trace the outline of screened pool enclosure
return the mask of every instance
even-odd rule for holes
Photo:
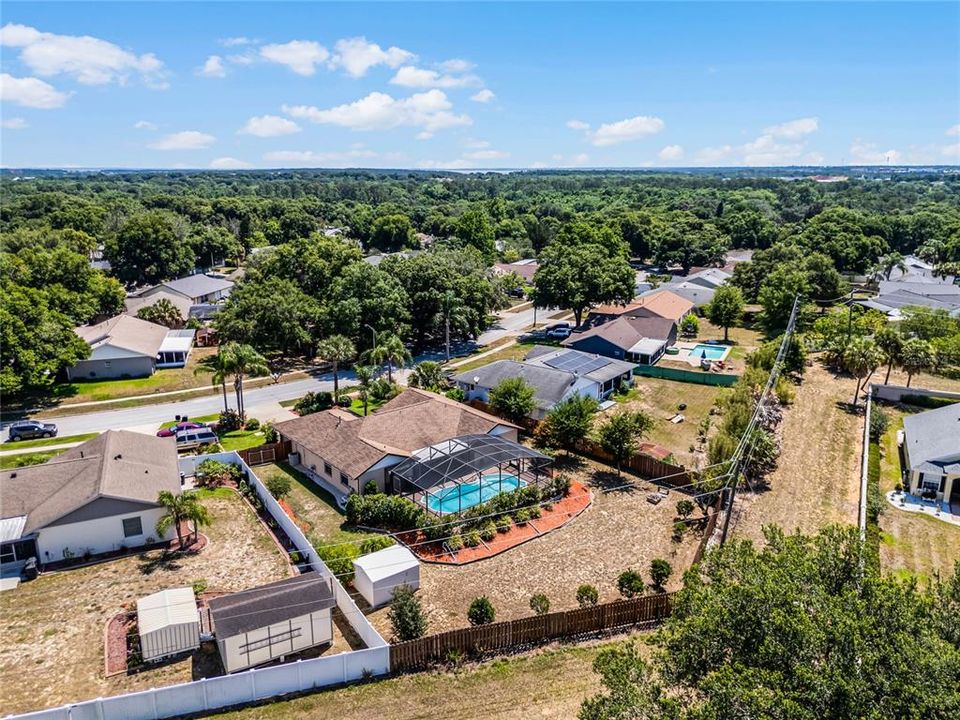
[[[537,485],[551,477],[550,457],[502,437],[478,434],[458,437],[432,445],[417,451],[391,470],[394,491],[412,498],[430,512],[437,515],[459,514],[478,504],[486,502],[502,492],[508,492],[533,484]]]

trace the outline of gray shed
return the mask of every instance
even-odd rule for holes
[[[137,615],[142,657],[146,661],[153,661],[169,656],[198,649],[200,639],[200,617],[192,587],[183,587],[164,590],[137,600]]]

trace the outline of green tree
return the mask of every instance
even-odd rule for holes
[[[461,241],[464,245],[474,247],[487,258],[493,258],[496,252],[494,231],[486,211],[479,209],[465,211],[456,222],[454,232],[457,239]]]
[[[589,435],[593,424],[595,414],[599,405],[598,401],[591,396],[578,393],[568,397],[553,406],[546,416],[537,433],[537,442],[549,448],[561,448],[568,452]]]
[[[273,497],[279,500],[284,498],[289,495],[292,489],[292,483],[290,479],[287,475],[275,474],[271,474],[267,479],[265,484],[267,489]]]
[[[306,294],[292,281],[276,277],[258,277],[240,283],[234,287],[226,303],[220,307],[215,317],[214,324],[222,341],[230,341],[254,345],[266,351],[275,351],[288,355],[301,355],[310,351],[320,321],[321,309],[317,301]]]
[[[495,610],[489,599],[485,596],[479,596],[472,601],[468,609],[468,620],[472,626],[477,626],[491,624],[495,618]]]
[[[489,405],[494,412],[515,423],[521,423],[535,409],[535,388],[530,385],[521,377],[512,377],[504,379],[489,391],[488,398]]]
[[[358,365],[354,367],[354,372],[359,388],[359,395],[363,403],[363,412],[364,418],[368,413],[368,407],[371,388],[375,375],[375,368],[363,365]]]
[[[110,262],[112,271],[118,279],[128,285],[134,286],[146,284],[152,285],[188,272],[194,267],[195,257],[191,246],[178,235],[168,215],[158,210],[133,217],[126,222],[115,235],[107,239],[104,249],[104,257]]]
[[[184,319],[179,311],[168,298],[161,298],[155,303],[139,308],[136,314],[137,318],[158,324],[173,329],[183,327],[184,323]]]
[[[389,334],[382,337],[379,343],[367,353],[367,361],[379,366],[386,365],[388,373],[388,382],[392,383],[392,370],[394,365],[401,367],[405,364],[412,361],[412,356],[405,346],[402,340],[396,334]]]
[[[428,627],[428,622],[419,599],[409,585],[401,584],[394,590],[388,614],[395,639],[399,642],[404,642],[417,639],[425,635]]]
[[[409,218],[402,214],[392,214],[378,217],[372,222],[370,243],[371,247],[384,252],[393,252],[408,248],[415,247],[414,230]]]
[[[196,534],[200,525],[209,525],[212,520],[208,510],[203,505],[196,491],[192,490],[185,490],[178,494],[165,490],[158,493],[157,504],[164,508],[165,514],[158,519],[155,528],[158,535],[162,537],[172,526],[175,530],[181,550],[184,546],[184,539],[182,531],[182,524],[187,521],[192,522],[194,526],[193,533]]]
[[[606,419],[600,426],[597,432],[597,438],[603,450],[613,457],[617,470],[617,476],[621,476],[622,463],[627,462],[637,451],[639,440],[647,434],[652,429],[654,422],[650,416],[641,411],[620,410]]]
[[[644,260],[651,256],[660,236],[664,231],[661,220],[655,213],[645,211],[627,213],[620,218],[618,222],[621,238],[628,246],[632,257]]]
[[[668,561],[660,558],[656,558],[651,561],[650,568],[650,573],[653,585],[658,590],[663,591],[665,584],[672,573],[672,567]]]
[[[830,258],[820,253],[815,252],[808,255],[804,262],[803,268],[807,275],[809,298],[825,306],[831,304],[849,291],[848,285],[836,268]]]
[[[655,262],[665,268],[679,265],[686,276],[693,266],[710,266],[721,264],[729,245],[729,239],[712,224],[704,221],[687,211],[675,211],[668,214],[664,223],[664,230],[657,245],[654,255]]]
[[[235,343],[227,343],[221,351],[225,356],[224,360],[230,372],[234,377],[234,386],[236,395],[238,412],[241,419],[245,419],[245,408],[243,396],[243,383],[246,376],[254,377],[268,375],[270,371],[267,360],[250,345]]]
[[[333,399],[339,398],[339,387],[338,372],[341,364],[351,361],[356,355],[355,345],[346,337],[341,335],[333,335],[320,342],[317,349],[319,357],[333,366]]]
[[[206,372],[212,369],[213,373],[211,379],[211,384],[215,387],[219,385],[221,387],[224,404],[224,413],[229,411],[227,396],[226,382],[228,377],[232,371],[230,363],[230,358],[224,351],[227,345],[222,345],[218,347],[218,353],[193,371],[195,376]]]
[[[901,352],[899,364],[907,374],[907,387],[909,387],[914,374],[927,370],[933,367],[935,363],[935,358],[929,342],[916,338],[911,338],[904,343]]]
[[[707,316],[711,323],[724,329],[724,342],[729,341],[728,329],[738,324],[742,319],[745,302],[742,292],[739,288],[731,285],[726,285],[717,289],[713,299],[706,309]]]
[[[632,569],[627,569],[618,576],[617,583],[618,590],[623,597],[630,598],[643,595],[645,590],[645,583],[640,573]]]
[[[543,593],[535,593],[530,597],[529,604],[530,608],[534,613],[535,615],[539,616],[548,614],[550,610],[550,602],[548,597]]]
[[[408,377],[408,384],[412,387],[420,388],[436,392],[442,392],[447,384],[442,365],[438,362],[432,361],[422,361],[415,366]]]
[[[852,403],[855,407],[858,403],[861,386],[878,367],[883,361],[883,354],[873,339],[865,337],[856,337],[851,339],[847,345],[843,355],[844,368],[857,379]]]
[[[535,276],[535,285],[532,298],[536,306],[569,308],[574,312],[576,324],[582,324],[584,310],[599,303],[627,303],[635,296],[635,273],[623,257],[609,255],[602,246],[590,244],[573,246],[553,243],[541,254],[540,265]]]
[[[887,365],[887,370],[884,384],[889,383],[890,374],[894,366],[898,364],[903,347],[904,341],[902,335],[894,328],[887,324],[875,333],[874,338],[877,346],[882,353],[884,361]]]
[[[769,338],[780,334],[786,329],[793,307],[796,296],[800,295],[802,304],[803,298],[809,295],[809,284],[807,276],[803,271],[782,266],[774,270],[767,278],[761,287],[758,300],[763,309],[758,320]]]
[[[870,228],[868,218],[862,212],[842,207],[832,207],[809,219],[795,239],[798,245],[806,251],[823,253],[832,259],[835,266],[840,272],[864,272],[870,264],[888,248],[887,242]]]

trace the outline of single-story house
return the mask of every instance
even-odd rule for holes
[[[936,500],[960,506],[960,402],[940,408],[905,417],[901,447],[901,457],[904,474],[904,484],[911,494],[920,495],[926,493],[935,496]]]
[[[266,663],[320,645],[332,643],[333,637],[332,609],[336,604],[331,578],[325,578],[314,571],[255,588],[211,599],[208,604],[213,631],[225,672],[230,673]]]
[[[936,275],[936,266],[913,255],[909,255],[903,258],[903,262],[905,269],[895,268],[891,270],[889,281],[895,282],[899,281],[945,283],[953,283],[955,279],[953,275],[941,276]]]
[[[694,309],[694,303],[668,290],[658,289],[636,298],[626,305],[602,305],[591,309],[585,325],[589,327],[599,325],[622,316],[637,317],[657,317],[668,318],[679,325],[683,318],[692,313]]]
[[[151,306],[162,300],[167,300],[176,308],[184,322],[191,316],[191,310],[193,306],[191,300],[179,294],[165,290],[160,290],[148,296],[130,295],[125,298],[125,313],[135,317],[140,309]]]
[[[405,546],[397,544],[381,550],[367,554],[353,560],[354,576],[353,584],[356,589],[372,608],[380,607],[392,601],[395,587],[406,585],[415,590],[420,587],[420,566],[416,556]]]
[[[575,350],[538,346],[530,351],[523,361],[501,360],[456,375],[452,379],[465,394],[468,400],[488,401],[490,391],[505,379],[520,377],[535,389],[535,407],[529,416],[540,421],[557,404],[574,395],[590,396],[601,402],[624,382],[630,382],[635,364]]]
[[[711,303],[716,292],[716,288],[686,280],[680,282],[671,283],[667,286],[670,293],[677,295],[687,300],[693,304],[695,308],[701,308]]]
[[[419,389],[409,388],[367,417],[360,417],[345,409],[334,408],[279,423],[275,426],[282,439],[290,441],[294,464],[300,465],[317,482],[339,497],[352,493],[359,493],[368,481],[373,480],[381,491],[392,491],[390,469],[417,451],[461,435],[486,434],[499,436],[516,443],[519,429],[516,425],[440,395]]]
[[[514,273],[521,277],[527,285],[533,286],[534,277],[539,267],[538,262],[534,259],[522,259],[512,263],[496,263],[493,267],[493,272],[498,275],[505,275]]]
[[[135,293],[137,297],[143,298],[170,293],[180,296],[190,301],[191,305],[215,304],[228,297],[234,283],[222,277],[216,277],[205,274],[195,274],[174,280],[166,281]]]
[[[197,649],[200,644],[200,618],[193,587],[181,587],[162,590],[137,600],[137,628],[140,640],[141,656],[146,661],[153,661]]]
[[[884,313],[893,321],[902,318],[902,309],[906,307],[924,307],[944,310],[954,317],[960,317],[960,286],[942,283],[914,282],[892,283],[882,282],[880,294],[871,298],[855,301],[865,308],[878,310]]]
[[[643,365],[653,365],[658,361],[668,347],[674,344],[677,338],[677,325],[672,319],[657,317],[639,317],[623,316],[611,321],[598,325],[581,332],[575,332],[563,341],[562,345],[570,348]]]
[[[0,471],[0,562],[5,565],[36,557],[41,564],[87,554],[98,554],[169,539],[175,534],[172,528],[163,536],[157,534],[155,524],[167,511],[156,502],[160,491],[180,492],[181,487],[175,440],[125,431],[110,430],[42,464]]]
[[[184,367],[193,345],[194,330],[170,330],[166,327],[125,314],[121,314],[95,325],[81,326],[74,330],[91,348],[91,355],[65,371],[69,380],[92,379],[111,379],[125,377],[144,377],[152,375],[157,367]]]

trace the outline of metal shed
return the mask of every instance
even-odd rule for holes
[[[419,562],[413,553],[404,546],[394,545],[353,560],[355,575],[353,584],[357,590],[372,607],[378,607],[387,603],[392,599],[394,590],[398,585],[405,584],[415,590],[420,587],[420,571]]]
[[[142,657],[146,661],[152,661],[173,655],[198,649],[200,640],[200,618],[193,589],[189,586],[164,590],[137,600],[137,615]]]

